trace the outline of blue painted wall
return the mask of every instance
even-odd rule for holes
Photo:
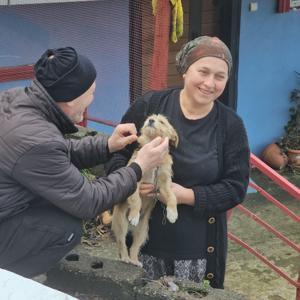
[[[238,83],[238,113],[241,115],[245,122],[249,137],[251,149],[254,153],[259,154],[266,145],[277,140],[282,136],[284,126],[288,119],[289,115],[288,111],[290,106],[289,97],[290,91],[296,87],[300,87],[300,83],[295,74],[294,71],[300,72],[300,11],[293,11],[282,14],[276,13],[276,1],[272,0],[266,0],[256,1],[258,4],[258,10],[254,12],[249,12],[249,3],[252,1],[243,0],[242,4],[239,66]]]
[[[0,67],[20,65],[34,63],[46,49],[54,47],[72,46],[81,53],[89,57],[94,63],[98,72],[95,100],[88,110],[92,116],[118,122],[129,105],[129,38],[128,33],[129,27],[128,0],[108,0],[104,1],[30,5],[0,7]],[[19,85],[26,85],[27,81],[19,81],[0,84],[0,90]],[[111,128],[104,126],[99,126],[91,121],[88,126],[109,132]]]

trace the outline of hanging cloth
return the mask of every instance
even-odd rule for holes
[[[151,67],[150,89],[156,90],[167,88],[168,68],[169,39],[170,28],[171,22],[171,12],[170,5],[169,1],[165,0],[157,1],[154,29],[154,34],[153,49]]]
[[[171,3],[173,7],[172,8],[172,27],[171,38],[172,42],[176,43],[178,40],[183,34],[183,9],[181,0],[170,0]],[[158,0],[152,0],[152,5],[153,15],[156,15],[157,3]],[[162,1],[166,1],[164,0],[159,0]]]

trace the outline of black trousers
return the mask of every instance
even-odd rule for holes
[[[38,202],[24,211],[0,223],[0,267],[26,277],[32,277],[46,272],[79,243],[82,233],[82,224],[81,220],[70,215],[49,203],[43,202]]]

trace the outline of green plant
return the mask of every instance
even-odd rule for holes
[[[284,126],[285,134],[281,142],[281,146],[283,146],[283,148],[288,149],[300,150],[300,89],[295,89],[291,92],[290,96],[290,100],[292,104],[292,105],[289,111],[290,113],[290,117],[285,127]],[[300,72],[296,74],[300,77]]]
[[[183,288],[183,291],[185,291],[189,294],[206,296],[207,295],[208,295],[211,288],[209,280],[203,280],[200,284],[199,286],[195,287],[189,287]]]

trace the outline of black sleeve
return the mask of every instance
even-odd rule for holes
[[[249,160],[250,152],[246,132],[242,120],[236,117],[235,121],[228,125],[226,137],[223,150],[224,152],[224,165],[222,177],[217,183],[204,186],[197,186],[193,188],[195,196],[195,205],[194,210],[197,214],[202,215],[205,213],[217,213],[225,211],[232,208],[242,202],[246,194],[249,181],[249,173],[250,169],[249,164]]]
[[[142,126],[147,115],[147,111],[148,103],[142,98],[135,101],[129,108],[121,120],[121,123],[134,123],[137,129],[139,135],[139,131]],[[129,145],[120,151],[116,152],[112,154],[110,160],[104,165],[106,174],[109,174],[122,167],[126,166],[133,153],[137,146],[137,143],[132,143],[134,144]]]
[[[79,140],[75,139],[67,139],[68,147],[70,152],[71,158],[72,163],[79,169],[89,168],[99,164],[104,163],[108,161],[110,156],[107,145],[108,145],[108,136],[97,135],[95,136],[87,136]]]

